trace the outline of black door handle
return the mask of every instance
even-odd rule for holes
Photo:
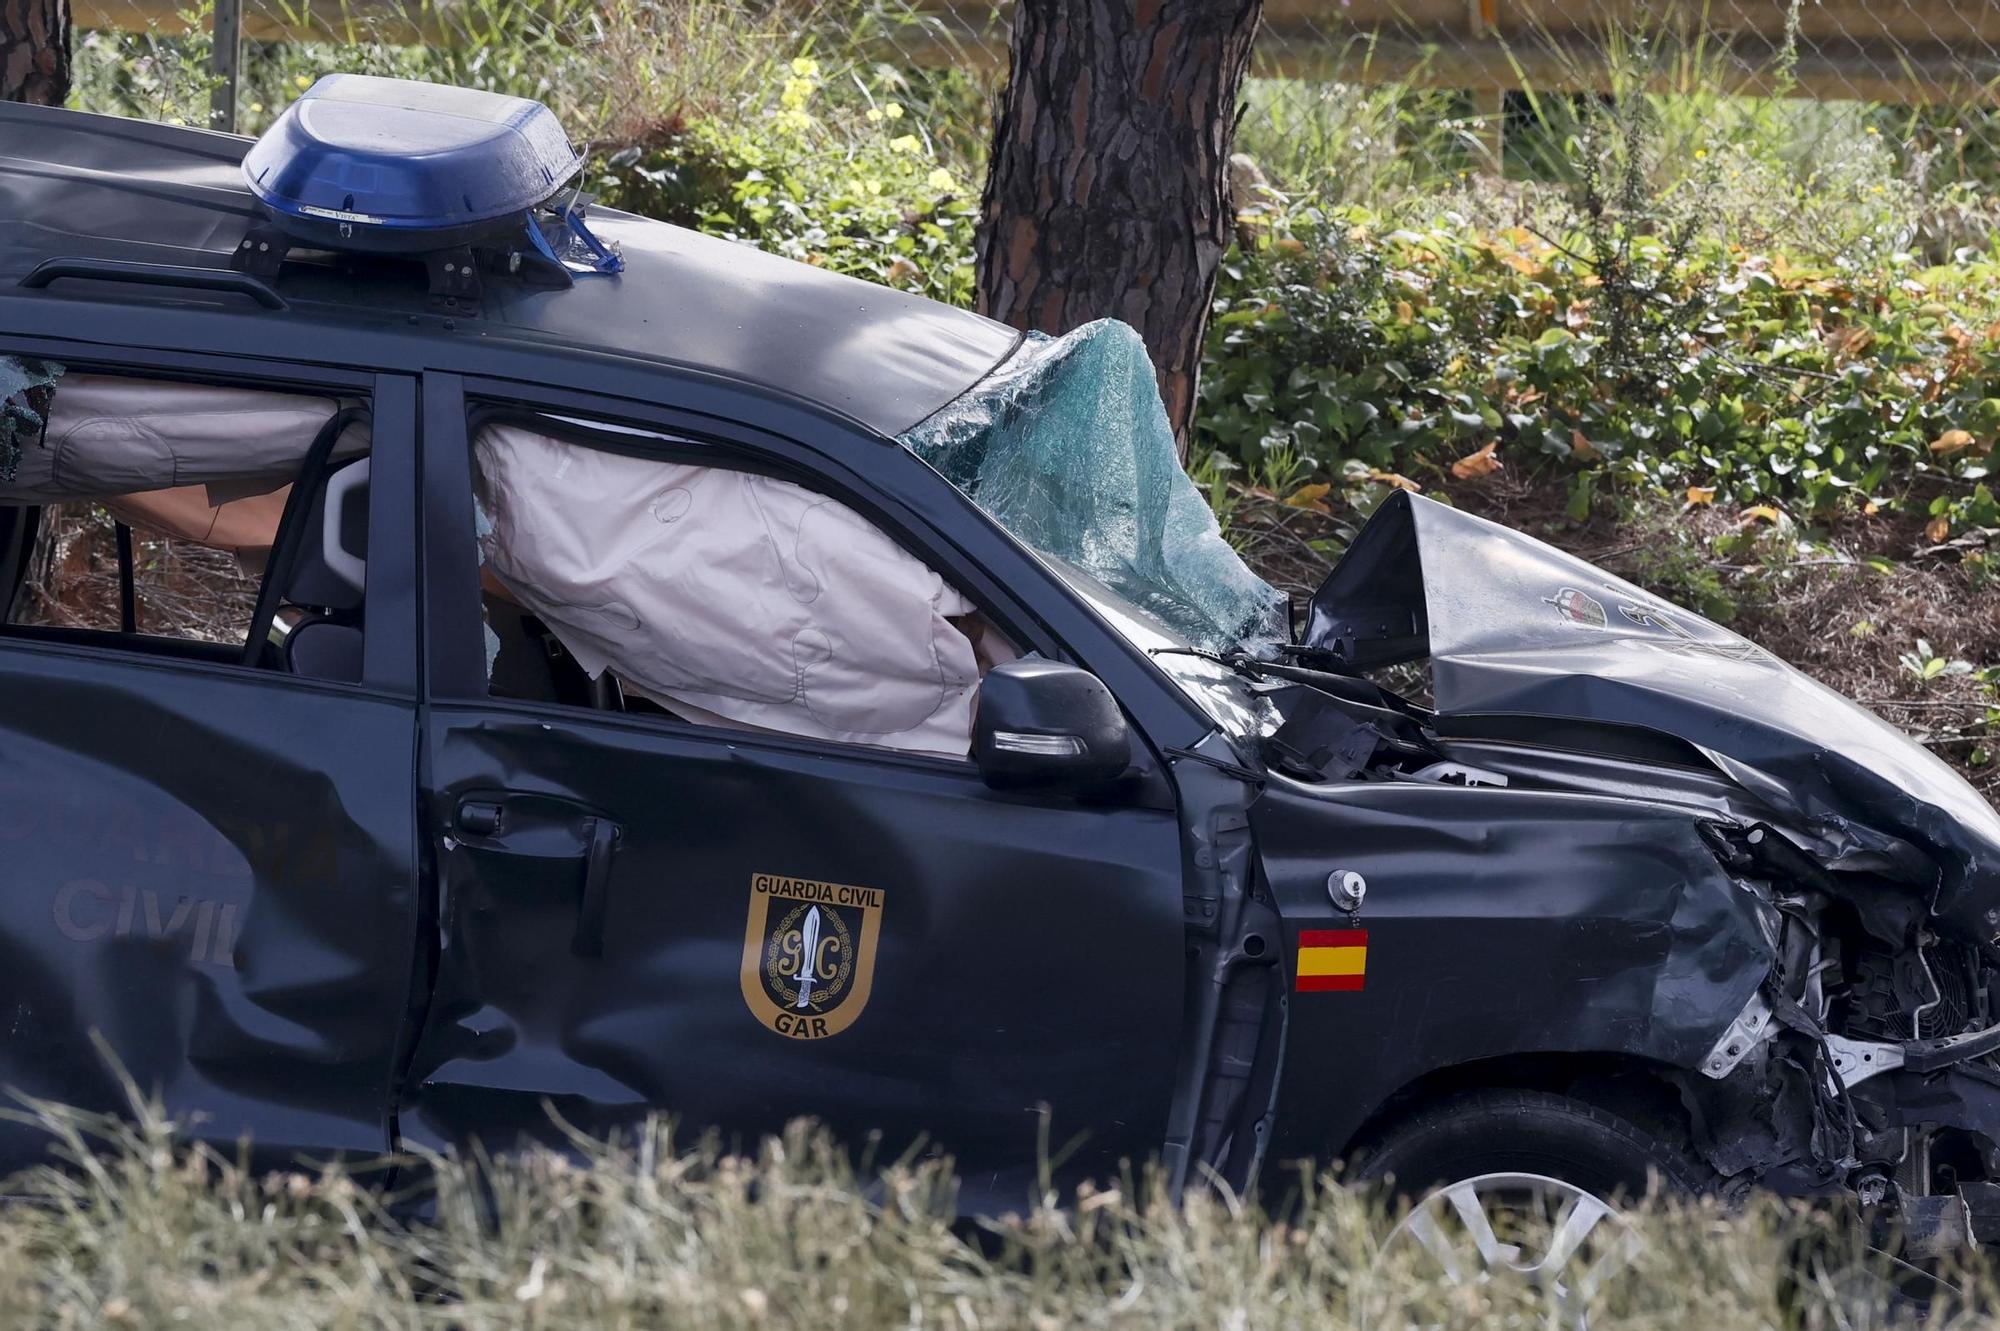
[[[565,798],[489,790],[461,797],[451,815],[451,826],[470,841],[467,847],[480,852],[558,860],[583,859],[583,880],[570,951],[580,958],[602,957],[608,910],[612,861],[624,833],[618,823]],[[450,922],[454,900],[441,887],[443,917]]]
[[[496,800],[467,799],[459,805],[454,819],[459,830],[468,834],[485,837],[496,837],[503,831],[505,826],[505,805]]]
[[[610,869],[619,836],[619,828],[607,818],[591,818],[586,825],[587,844],[583,890],[571,951],[578,957],[597,958],[602,956],[609,895]]]

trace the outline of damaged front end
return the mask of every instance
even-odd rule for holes
[[[1741,1010],[1683,1015],[1718,1032],[1713,1043],[1674,1075],[1699,1151],[1733,1189],[1761,1186],[1801,1195],[1853,1195],[1896,1224],[1907,1252],[1937,1251],[1968,1239],[2000,1243],[2000,817],[1966,782],[1902,733],[1738,636],[1527,536],[1400,492],[1377,513],[1311,603],[1308,629],[1283,666],[1323,695],[1358,690],[1363,671],[1429,659],[1432,704],[1355,727],[1355,709],[1337,701],[1338,725],[1315,724],[1296,706],[1263,744],[1274,767],[1310,777],[1389,776],[1465,785],[1492,783],[1652,800],[1650,772],[1700,770],[1729,791],[1695,816],[1702,839],[1751,908],[1723,926],[1759,932],[1733,954],[1763,974]]]
[[[1724,867],[1776,908],[1782,921],[1774,960],[1762,987],[1713,1045],[1682,1092],[1696,1119],[1697,1140],[1720,1174],[1799,1194],[1849,1190],[1868,1205],[1890,1203],[1911,1229],[1941,1247],[1966,1238],[2000,1240],[2000,970],[1990,948],[1956,935],[1889,879],[1832,871],[1775,826],[1704,826]]]

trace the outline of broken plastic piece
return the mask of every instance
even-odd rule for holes
[[[579,192],[558,208],[553,206],[529,217],[525,228],[531,244],[548,260],[572,275],[613,275],[623,271],[623,259],[615,245],[607,245],[588,228],[585,219],[585,201]]]
[[[1077,566],[1197,644],[1218,651],[1242,647],[1263,655],[1290,635],[1284,596],[1255,576],[1221,535],[1215,517],[1183,469],[1144,345],[1136,331],[1117,320],[1098,320],[1059,338],[1029,332],[1022,346],[978,385],[902,436],[902,441],[1029,547]]]
[[[64,367],[56,362],[14,356],[0,356],[0,484],[11,483],[18,472],[24,447],[42,435],[55,382],[64,373]]]

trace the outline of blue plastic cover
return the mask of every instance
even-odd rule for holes
[[[335,73],[321,78],[250,148],[243,169],[253,194],[277,215],[388,229],[445,231],[524,213],[548,199],[581,168],[581,160],[549,108],[532,100],[424,82]]]
[[[1132,327],[1107,318],[1058,338],[1031,332],[1022,347],[983,381],[900,439],[1029,547],[1080,568],[1197,645],[1220,652],[1241,647],[1261,653],[1289,637],[1286,598],[1255,575],[1220,534],[1216,518],[1182,467],[1144,342]]]

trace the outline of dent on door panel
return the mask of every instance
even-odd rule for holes
[[[407,995],[415,923],[411,709],[394,701],[213,670],[0,644],[0,1082],[21,1093],[91,1108],[121,1108],[127,1098],[92,1040],[99,1035],[139,1087],[177,1114],[199,1113],[198,1135],[227,1142],[249,1133],[267,1161],[297,1149],[386,1149],[390,1069]],[[2,1129],[1,1147],[12,1164],[41,1145],[23,1129]]]
[[[813,1114],[853,1145],[936,1142],[958,1157],[967,1189],[1016,1207],[1029,1196],[1047,1105],[1051,1150],[1075,1142],[1075,1166],[1103,1169],[1159,1149],[1178,1040],[1183,966],[1179,848],[1171,811],[1040,806],[991,794],[972,773],[808,753],[570,718],[554,725],[438,709],[436,816],[500,790],[522,810],[498,842],[458,830],[443,843],[446,955],[402,1126],[416,1140],[507,1145],[519,1134],[551,1136],[550,1114],[596,1134],[630,1123],[651,1109],[747,1138]],[[746,975],[746,938],[762,943],[758,882],[796,894],[835,886],[825,928],[846,927],[862,951],[838,1017],[817,1025],[765,1010],[760,975]],[[600,956],[579,956],[575,945],[586,870],[581,821],[601,814],[623,829],[610,871]]]

